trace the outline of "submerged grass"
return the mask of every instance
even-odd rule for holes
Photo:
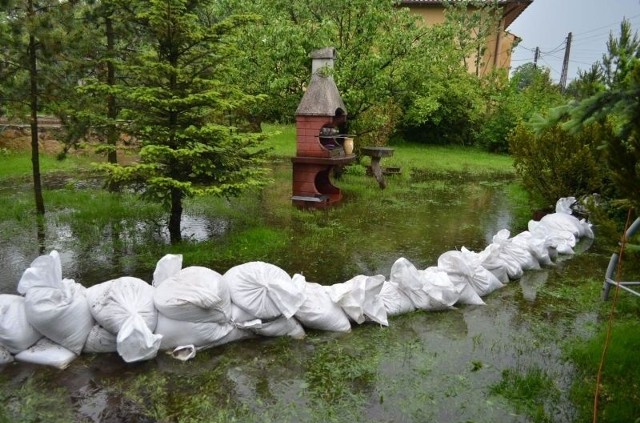
[[[525,230],[531,211],[540,205],[513,178],[511,159],[467,149],[398,144],[393,157],[383,159],[383,165],[402,167],[401,175],[388,176],[388,188],[381,191],[373,178],[365,174],[366,161],[349,167],[337,182],[346,198],[339,207],[311,212],[290,207],[291,167],[287,158],[295,154],[295,132],[291,125],[268,125],[265,131],[280,131],[266,142],[273,146],[273,183],[261,190],[248,192],[236,198],[199,197],[185,201],[185,213],[209,223],[207,239],[192,238],[171,246],[166,235],[166,212],[160,205],[143,203],[133,194],[111,194],[75,181],[45,191],[49,249],[75,246],[76,261],[90,263],[93,270],[75,269],[71,277],[81,275],[95,283],[127,274],[149,280],[157,259],[167,253],[184,254],[184,265],[203,265],[222,272],[234,265],[257,259],[275,264],[292,272],[303,272],[309,281],[331,284],[344,281],[356,274],[387,274],[392,260],[403,255],[422,268],[435,264],[438,255],[471,239],[477,244],[464,245],[477,251],[486,245],[487,234],[467,222],[482,221],[483,211],[501,209],[491,202],[504,201],[512,212],[508,226]],[[451,324],[440,314],[399,316],[392,323],[403,335],[366,325],[336,341],[310,333],[305,343],[283,339],[203,351],[197,363],[171,363],[159,358],[161,370],[150,366],[142,373],[107,382],[110,392],[119,398],[124,418],[141,421],[367,421],[376,419],[418,421],[456,421],[455,415],[439,420],[438,401],[452,401],[461,408],[478,406],[480,400],[467,405],[465,393],[474,388],[475,376],[495,382],[492,392],[505,398],[516,412],[536,422],[553,421],[559,388],[554,372],[542,365],[551,355],[549,345],[559,344],[578,372],[571,392],[578,412],[575,421],[587,421],[590,412],[598,353],[604,338],[600,322],[606,317],[606,305],[598,299],[602,281],[591,276],[570,278],[538,288],[535,306],[522,301],[517,319],[524,327],[521,342],[513,341],[516,358],[537,360],[533,365],[499,367],[492,360],[508,347],[474,336],[474,350],[459,368],[448,368],[447,351],[441,345],[463,345],[468,328],[459,309]],[[604,422],[631,421],[638,416],[638,375],[632,361],[639,347],[637,320],[640,315],[637,299],[623,296],[618,305],[618,324],[614,330],[614,342],[607,363],[615,363],[605,372],[600,414]],[[33,200],[29,189],[0,198],[0,231],[7,240],[33,227]],[[11,420],[15,409],[27,416],[38,414],[29,407],[48,408],[44,384],[27,385],[23,399],[7,393],[10,386],[2,382],[2,398],[14,406],[0,417]],[[5,162],[17,161],[13,169],[0,175],[2,181],[30,174],[19,157],[11,155]],[[588,273],[567,261],[548,271],[572,270],[573,274]],[[273,386],[271,374],[284,374],[289,387]],[[577,316],[596,316],[579,330],[574,330]],[[438,338],[438,331],[464,334],[461,339]],[[52,391],[69,412],[64,392]],[[585,259],[596,263],[602,258],[587,251]],[[498,189],[503,197],[496,200],[486,187]],[[49,422],[67,418],[64,413],[50,417]],[[487,413],[500,406],[485,403]],[[484,356],[478,354],[483,348],[491,350]]]
[[[512,369],[507,369],[502,372],[502,380],[491,388],[491,392],[502,396],[509,400],[514,405],[517,412],[524,413],[532,418],[535,423],[550,423],[554,421],[544,407],[544,401],[554,401],[558,396],[559,390],[555,385],[553,379],[540,368],[533,368],[523,372]]]

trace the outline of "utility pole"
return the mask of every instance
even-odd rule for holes
[[[540,53],[539,47],[535,47],[534,59],[533,66],[534,64],[534,69],[537,69],[537,62],[539,57],[539,53]]]
[[[560,80],[560,86],[563,91],[565,90],[567,77],[569,58],[572,39],[572,34],[573,33],[569,32],[567,38],[562,70]]]

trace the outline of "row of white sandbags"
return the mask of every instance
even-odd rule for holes
[[[127,363],[154,358],[158,350],[193,344],[193,348],[206,348],[255,335],[304,337],[303,325],[310,328],[346,332],[351,329],[350,319],[359,324],[369,319],[386,325],[386,314],[382,302],[376,300],[384,277],[358,276],[347,282],[327,287],[307,282],[302,275],[291,276],[275,265],[259,262],[246,263],[232,268],[223,276],[212,270],[196,266],[183,269],[181,255],[167,255],[158,262],[152,286],[139,278],[123,277],[86,288],[70,279],[63,279],[59,255],[55,250],[48,255],[38,257],[25,272],[18,285],[18,292],[25,296],[4,295],[0,297],[17,312],[9,319],[9,312],[0,314],[0,343],[19,360],[62,367],[82,352],[118,352]]]
[[[557,253],[573,253],[572,247],[580,236],[593,236],[589,224],[570,215],[570,205],[575,199],[558,200],[555,214],[547,215],[539,222],[530,222],[528,230],[511,239],[507,230],[500,231],[483,252],[474,253],[465,249],[444,253],[438,260],[438,266],[419,271],[404,257],[394,262],[388,282],[383,276],[357,276],[347,282],[326,286],[308,282],[300,275],[289,276],[284,270],[268,263],[254,262],[236,266],[223,275],[207,268],[194,266],[182,269],[182,256],[166,255],[157,263],[152,286],[137,278],[125,277],[86,288],[69,279],[63,279],[58,252],[37,258],[25,272],[17,288],[24,297],[9,295],[0,296],[0,342],[16,359],[61,367],[81,352],[117,352],[128,362],[154,358],[158,350],[192,345],[189,357],[199,348],[206,348],[255,335],[304,337],[304,328],[346,332],[351,329],[351,322],[362,323],[368,320],[387,326],[387,317],[417,310],[438,310],[450,308],[455,304],[484,304],[481,298],[510,280],[519,278],[523,271],[548,264]],[[30,347],[44,335],[45,339]],[[0,357],[12,357],[6,353]]]

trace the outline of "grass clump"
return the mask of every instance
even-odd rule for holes
[[[505,369],[502,373],[502,377],[501,381],[491,387],[491,393],[504,397],[512,404],[518,413],[524,413],[533,419],[534,422],[551,422],[553,421],[545,409],[544,404],[549,401],[553,402],[559,396],[559,391],[552,378],[539,368],[532,368],[523,373],[514,369]]]
[[[605,359],[599,392],[598,405],[598,421],[602,423],[612,422],[638,422],[640,418],[640,366],[638,366],[638,351],[640,351],[640,322],[631,320],[618,323],[613,326],[609,345]],[[576,365],[579,373],[578,377],[572,388],[572,396],[578,407],[578,411],[581,421],[588,419],[593,413],[593,406],[596,383],[596,378],[606,338],[606,328],[603,328],[595,337],[577,344],[570,348],[569,355]]]
[[[69,394],[62,388],[52,388],[50,384],[44,384],[29,377],[22,386],[14,389],[0,389],[0,399],[3,405],[0,409],[0,423],[20,422],[25,423],[47,422],[56,423],[64,423],[73,421],[73,414],[71,405],[67,399]]]

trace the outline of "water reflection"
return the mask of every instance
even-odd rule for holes
[[[39,393],[49,395],[49,386],[64,386],[69,393],[59,398],[61,404],[71,404],[78,419],[96,422],[206,420],[257,422],[263,421],[440,422],[477,421],[529,421],[488,391],[506,369],[544,368],[564,392],[558,402],[547,406],[561,410],[555,421],[570,422],[575,414],[566,390],[573,373],[555,342],[569,332],[579,332],[593,322],[593,316],[578,316],[571,325],[558,324],[550,335],[548,314],[554,311],[553,305],[539,299],[540,288],[591,274],[600,274],[610,256],[589,250],[589,257],[580,254],[592,245],[582,241],[576,248],[577,255],[540,271],[526,272],[524,277],[485,298],[487,304],[434,313],[418,312],[392,318],[388,329],[368,324],[343,335],[308,331],[306,340],[276,339],[249,340],[198,353],[194,361],[182,363],[162,354],[152,361],[128,366],[115,354],[82,355],[64,372],[18,364],[3,369],[5,391],[22,384],[28,374],[43,387]],[[475,251],[483,250],[498,230],[508,227],[514,235],[526,228],[527,219],[515,212],[503,186],[425,182],[399,193],[397,198],[382,198],[386,207],[357,208],[356,202],[312,216],[292,213],[275,222],[295,235],[275,259],[290,273],[303,272],[308,280],[327,284],[342,282],[358,274],[387,274],[397,258],[406,257],[421,269],[435,264],[440,254],[464,246]],[[45,246],[60,251],[64,275],[88,285],[124,275],[143,276],[147,281],[153,269],[138,256],[153,245],[169,245],[169,237],[163,219],[115,220],[102,226],[82,224],[63,210],[46,216]],[[0,222],[0,291],[12,294],[23,271],[40,252],[37,231],[20,232]],[[233,221],[192,213],[183,219],[183,235],[196,242],[225,238],[233,229]]]
[[[550,272],[546,269],[538,270],[530,271],[526,272],[523,276],[519,281],[519,284],[522,290],[522,295],[526,300],[531,302],[535,301],[536,297],[537,290],[546,283]]]

